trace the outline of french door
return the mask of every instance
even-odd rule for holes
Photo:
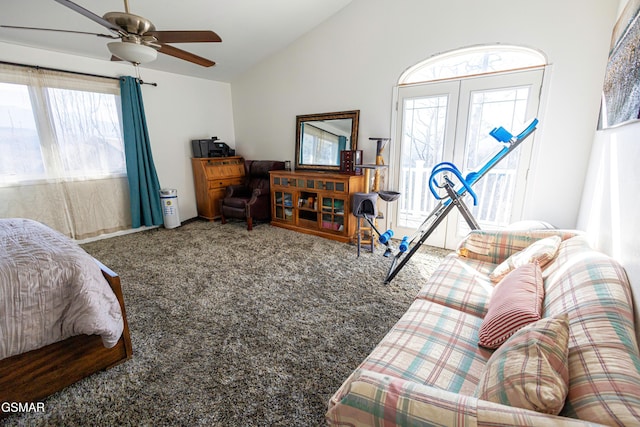
[[[391,221],[397,235],[413,235],[438,202],[429,190],[429,178],[433,167],[442,161],[453,162],[464,175],[479,169],[504,146],[488,134],[495,127],[501,126],[515,134],[521,130],[527,120],[537,115],[543,69],[399,87],[397,94],[396,140],[400,146],[394,150],[391,160],[395,167],[393,181],[403,196],[392,206]],[[491,169],[473,188],[478,197],[478,204],[474,207],[472,198],[467,195],[464,199],[482,229],[499,228],[521,218],[528,167],[534,139],[530,138]],[[430,245],[453,249],[470,229],[455,208],[439,226],[426,243]]]

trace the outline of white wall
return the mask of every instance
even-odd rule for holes
[[[526,217],[546,220],[560,227],[575,227],[598,112],[600,95],[611,32],[618,4],[617,0],[543,0],[530,4],[505,0],[474,1],[470,0],[436,1],[414,0],[354,0],[350,5],[284,50],[266,60],[232,82],[235,128],[238,151],[247,158],[293,159],[295,147],[295,115],[357,109],[361,111],[358,147],[364,150],[364,163],[373,163],[375,147],[368,137],[391,137],[392,99],[394,85],[405,69],[435,54],[467,46],[500,42],[537,48],[546,54],[551,65],[543,95],[542,122],[535,139],[534,164],[525,209]]]
[[[197,211],[191,161],[191,139],[204,139],[216,136],[234,148],[235,144],[233,118],[231,103],[231,92],[229,84],[165,73],[157,73],[153,75],[145,72],[142,78],[159,83],[157,87],[144,86],[143,93],[145,109],[155,163],[161,187],[177,188],[180,207],[180,216],[182,220],[197,217]]]
[[[640,159],[640,121],[597,132],[587,176],[578,227],[588,232],[592,238],[595,247],[623,262],[629,275],[633,277],[640,288],[640,223],[637,216],[640,211],[640,198],[637,194],[640,184],[640,169],[637,164]]]
[[[637,194],[640,184],[640,169],[637,164],[640,159],[640,122],[636,121],[596,132],[586,179],[578,223],[578,228],[587,231],[591,238],[594,247],[606,253],[620,261],[624,267],[631,282],[636,302],[636,323],[640,317],[640,244],[640,222],[637,217],[640,210],[640,198]],[[620,1],[619,13],[623,10],[627,2]]]
[[[640,157],[640,122],[636,122],[597,132],[595,137],[578,224],[578,228],[586,231],[591,238],[593,247],[617,259],[623,265],[631,283],[635,304],[636,325],[640,320],[640,239],[640,222],[637,217],[640,210],[640,199],[637,194],[640,184],[640,169],[637,164]],[[640,342],[640,329],[636,335]]]
[[[234,128],[230,84],[188,77],[141,68],[141,76],[144,81],[158,83],[157,87],[143,85],[143,96],[148,127],[154,160],[161,187],[177,188],[181,220],[197,216],[195,194],[190,159],[191,155],[190,140],[216,136],[235,148]],[[0,42],[0,60],[109,76],[136,75],[132,65],[99,60],[9,44]]]

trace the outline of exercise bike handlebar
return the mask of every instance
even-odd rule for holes
[[[458,168],[453,164],[449,162],[443,162],[436,165],[433,169],[429,179],[429,189],[437,200],[443,200],[449,196],[440,196],[437,192],[434,187],[442,188],[444,187],[439,185],[435,179],[435,176],[440,173],[449,172],[453,173],[458,179],[463,186],[463,187],[472,197],[474,202],[474,206],[477,205],[477,196],[473,190],[470,183],[462,175]],[[457,193],[461,195],[465,192],[460,189]],[[450,184],[451,181],[445,178]]]

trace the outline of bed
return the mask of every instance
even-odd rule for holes
[[[24,219],[0,219],[0,402],[36,402],[98,371],[112,367],[132,358],[132,348],[119,276],[87,253],[69,238],[35,221]],[[32,306],[36,307],[37,312],[31,313]]]

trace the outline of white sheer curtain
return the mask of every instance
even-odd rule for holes
[[[23,217],[37,220],[75,239],[82,239],[131,227],[128,192],[120,116],[119,84],[117,80],[1,64],[0,65],[0,217]]]

